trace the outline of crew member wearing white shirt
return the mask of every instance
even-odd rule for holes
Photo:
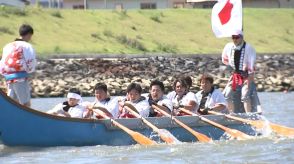
[[[151,106],[154,104],[156,104],[164,107],[166,109],[164,109],[167,113],[171,113],[173,108],[173,106],[172,101],[165,96],[164,95],[164,85],[161,81],[155,80],[151,82],[150,87],[150,91],[149,89],[150,94],[148,96],[148,101],[150,105]],[[163,116],[163,115],[155,110],[151,107],[149,116],[150,117],[159,117]]]
[[[197,106],[197,101],[194,93],[188,91],[188,85],[184,78],[179,78],[181,79],[176,79],[174,82],[173,87],[176,93],[176,95],[171,99],[173,104],[175,114],[178,115],[188,115],[184,113],[178,110],[176,110],[180,107],[184,108],[193,112],[196,112]]]
[[[71,88],[68,93],[67,96],[68,100],[62,103],[57,104],[54,108],[48,111],[47,113],[55,115],[68,117],[83,118],[83,115],[85,111],[85,108],[79,103],[82,103],[82,99],[79,90],[75,88]]]
[[[191,86],[192,86],[192,82],[193,84],[191,77],[189,76],[185,76],[184,79],[186,81],[187,87],[187,91],[189,91]],[[171,100],[176,96],[176,92],[174,91],[169,92],[166,96],[167,98]]]
[[[134,116],[124,108],[124,103],[127,102],[133,105],[136,109],[139,114],[143,117],[147,117],[149,116],[150,106],[146,98],[142,96],[141,97],[142,90],[141,86],[139,84],[135,83],[131,83],[127,88],[127,94],[126,99],[120,102],[120,112],[121,110],[120,118],[135,118],[135,116]]]
[[[96,113],[92,111],[96,109],[92,109],[96,107],[101,107],[107,109],[107,111],[104,111],[107,116],[113,118],[118,118],[119,114],[119,109],[118,102],[117,98],[113,98],[109,96],[107,88],[107,85],[103,83],[97,83],[94,88],[95,100],[93,103],[84,103],[84,104],[88,110],[85,115],[86,118],[90,118],[94,115],[95,117],[93,118],[104,118],[98,114],[98,112]]]
[[[208,111],[212,110],[214,111],[226,113],[228,112],[227,109],[227,103],[224,96],[219,89],[214,88],[213,83],[213,79],[211,76],[207,75],[203,75],[201,78],[200,82],[201,84],[201,89],[200,91],[196,93],[197,103],[199,106],[197,110],[198,113],[201,114],[208,114]]]

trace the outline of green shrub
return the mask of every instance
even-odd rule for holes
[[[163,44],[159,43],[157,44],[159,51],[170,53],[176,53],[178,50],[176,46],[177,45]]]
[[[60,12],[59,11],[55,11],[50,14],[53,16],[59,18],[63,18]]]
[[[100,34],[94,33],[92,33],[91,36],[92,37],[96,39],[102,40],[102,37],[101,39]]]
[[[27,14],[27,12],[23,9],[18,8],[14,7],[1,6],[0,13],[1,16],[5,16],[8,17],[10,15],[22,16],[26,16]]]
[[[160,21],[160,16],[151,16],[150,19],[158,23],[162,23],[161,19]]]
[[[141,42],[136,39],[128,38],[128,37],[124,35],[119,35],[121,36],[117,36],[116,38],[118,42],[129,47],[140,50],[141,51],[147,51],[147,50]]]
[[[106,37],[113,37],[113,35],[112,31],[108,30],[104,30],[103,33]]]
[[[13,32],[9,29],[10,28],[0,26],[0,33],[8,34],[12,35],[15,33]]]

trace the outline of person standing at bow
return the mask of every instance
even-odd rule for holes
[[[208,111],[212,110],[215,111],[225,113],[227,113],[227,103],[224,96],[219,89],[213,87],[213,79],[211,76],[207,75],[202,75],[201,79],[200,80],[200,85],[201,90],[200,91],[196,93],[197,104],[199,104],[199,106],[197,112],[204,115],[208,114]]]
[[[236,113],[249,112],[254,112],[257,110],[256,103],[259,101],[257,96],[255,83],[254,82],[254,73],[255,69],[256,53],[254,48],[248,43],[244,41],[243,35],[242,31],[235,31],[232,36],[232,42],[227,44],[224,48],[222,54],[222,62],[233,70],[233,72],[227,85],[224,91],[224,94],[228,102],[228,109],[232,112]]]
[[[17,101],[22,105],[31,106],[30,100],[31,98],[30,87],[28,79],[28,74],[34,72],[36,65],[36,58],[35,52],[32,46],[29,42],[33,35],[34,31],[31,26],[27,24],[20,25],[19,32],[20,38],[15,39],[15,41],[9,43],[3,48],[3,52],[2,57],[0,64],[0,72],[4,77],[6,81],[7,85],[7,95]]]

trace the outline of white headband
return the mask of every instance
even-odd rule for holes
[[[67,95],[67,98],[72,98],[80,100],[82,100],[82,97],[78,94],[69,92]]]

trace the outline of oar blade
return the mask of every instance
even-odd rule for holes
[[[138,143],[142,145],[148,145],[146,146],[151,145],[156,145],[156,143],[152,140],[145,136],[137,132],[134,132],[134,130],[131,134],[132,138]]]
[[[272,123],[270,123],[270,126],[273,131],[278,134],[281,135],[288,137],[294,137],[294,128],[287,127],[280,125]]]
[[[164,129],[159,129],[158,133],[161,139],[167,143],[170,144],[175,144],[182,143],[174,137],[168,130]]]
[[[201,142],[212,142],[212,139],[205,135],[197,132],[193,132],[193,135],[198,137],[196,138]]]
[[[233,129],[229,130],[231,131],[225,131],[230,135],[238,140],[245,140],[252,139],[252,137],[240,131]]]

